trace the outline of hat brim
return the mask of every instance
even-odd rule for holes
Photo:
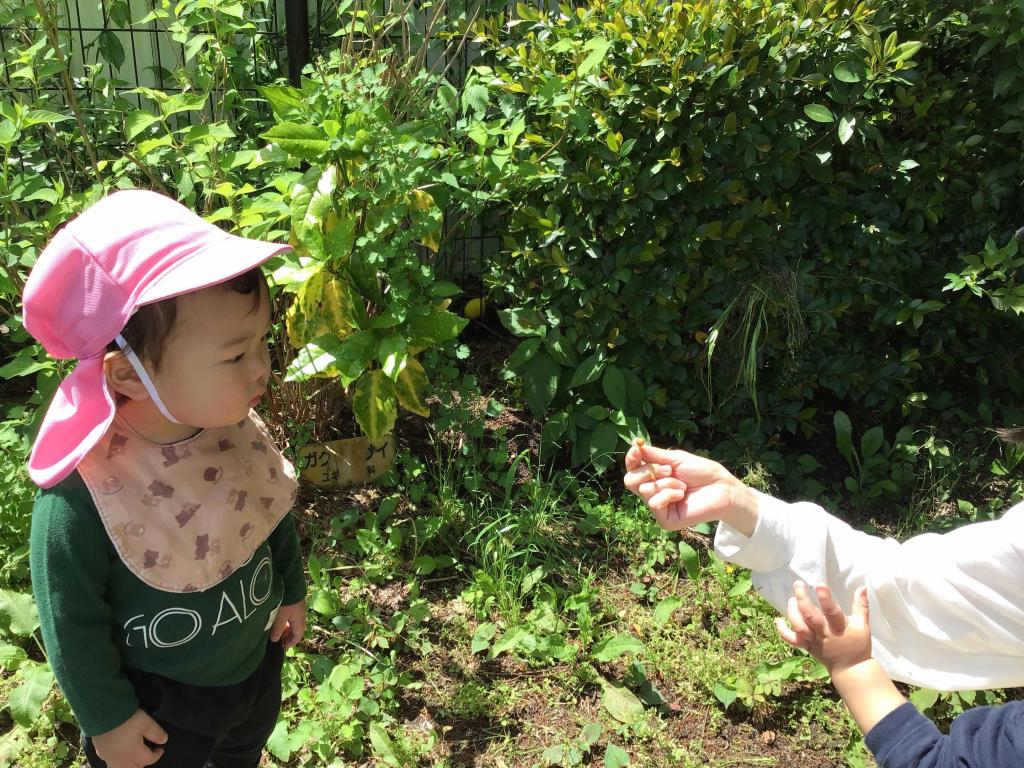
[[[224,239],[214,242],[183,259],[147,285],[134,301],[136,306],[152,303],[222,283],[259,266],[277,254],[291,250],[290,245],[248,239],[225,233]]]

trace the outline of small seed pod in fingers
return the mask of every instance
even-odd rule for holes
[[[658,478],[653,465],[648,465],[647,469],[648,471],[649,477],[652,482],[656,482]],[[639,450],[645,445],[645,439],[642,437],[635,437],[633,443]]]

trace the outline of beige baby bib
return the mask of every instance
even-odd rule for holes
[[[204,430],[187,440],[169,445],[154,444],[139,435],[118,415],[105,435],[77,467],[96,505],[105,528],[120,558],[135,575],[152,587],[173,593],[210,589],[246,562],[285,516],[294,502],[297,485],[294,469],[276,447],[260,419],[252,410],[246,419],[234,426]]]

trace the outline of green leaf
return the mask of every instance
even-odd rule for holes
[[[327,152],[330,144],[326,135],[320,127],[312,125],[304,125],[288,122],[283,122],[274,126],[268,131],[262,134],[261,137],[278,145],[287,152],[294,157],[311,161],[319,159]]]
[[[124,48],[116,33],[110,30],[103,30],[98,37],[98,48],[104,61],[110,64],[115,71],[119,70],[124,63],[125,59],[125,53]]]
[[[537,311],[525,309],[509,309],[498,312],[499,318],[509,331],[518,336],[536,336],[543,337],[547,334],[548,328],[545,318]]]
[[[392,333],[382,338],[377,353],[377,358],[381,365],[382,369],[393,381],[397,380],[398,376],[405,367],[408,359],[408,345],[405,339],[399,334]]]
[[[631,635],[625,634],[619,634],[611,636],[607,636],[593,646],[592,656],[599,662],[608,662],[618,658],[624,654],[629,653],[638,654],[644,651],[645,647],[641,640]]]
[[[560,367],[545,351],[540,350],[521,365],[521,375],[525,399],[532,412],[538,417],[542,416],[556,394]]]
[[[480,116],[486,111],[489,99],[489,90],[485,85],[475,82],[467,85],[463,91],[462,96],[462,103],[463,111],[467,112],[471,111]]]
[[[839,410],[834,413],[834,426],[838,449],[852,468],[854,465],[854,460],[852,434],[852,424],[849,418],[843,411]]]
[[[899,45],[896,49],[895,58],[899,61],[905,61],[914,57],[919,50],[924,46],[924,43],[919,41],[909,41]]]
[[[33,596],[29,593],[23,593],[0,589],[0,634],[28,637],[39,627],[38,615]]]
[[[735,585],[727,593],[728,597],[733,598],[748,593],[752,588],[752,580],[748,575],[739,579]]]
[[[599,723],[594,722],[586,725],[582,730],[579,739],[580,743],[589,750],[596,744],[600,737],[602,728]]]
[[[851,83],[855,83],[860,82],[861,78],[859,71],[860,67],[852,62],[843,61],[838,63],[834,69],[834,74],[836,78],[842,82]]]
[[[379,722],[370,722],[368,730],[371,745],[376,756],[388,765],[398,768],[403,764],[397,756],[394,743],[383,727]]]
[[[635,694],[623,685],[601,679],[603,688],[602,703],[611,716],[620,722],[628,724],[642,716],[644,711],[643,704]]]
[[[199,111],[203,109],[207,102],[207,95],[202,93],[189,92],[175,94],[160,103],[160,108],[163,115],[168,116],[178,113],[190,111]]]
[[[609,40],[602,38],[593,38],[584,45],[584,50],[587,54],[577,68],[576,73],[578,77],[584,77],[588,75],[598,67],[604,59],[607,52],[611,45]]]
[[[22,683],[10,694],[9,703],[9,708],[15,722],[22,727],[28,729],[40,714],[43,704],[49,695],[54,683],[54,676],[48,664],[33,664],[21,668],[17,674]]]
[[[804,112],[811,120],[822,123],[831,123],[835,121],[835,116],[826,106],[815,103],[804,106]]]
[[[25,117],[22,124],[26,127],[42,124],[54,124],[60,122],[74,119],[72,115],[59,113],[48,110],[38,109],[31,109]]]
[[[570,382],[569,387],[573,388],[585,385],[595,380],[600,374],[605,364],[605,358],[604,353],[599,351],[595,353],[583,361],[576,370]]]
[[[672,595],[661,600],[655,608],[653,614],[653,623],[657,626],[663,626],[671,617],[674,612],[683,605],[683,601],[681,597]]]
[[[881,447],[884,441],[884,434],[881,426],[875,426],[864,433],[861,440],[861,455],[862,461],[874,456]]]
[[[162,117],[142,110],[136,110],[129,114],[125,123],[126,139],[132,140],[152,124],[159,121]]]
[[[9,672],[17,670],[23,664],[28,660],[27,652],[21,647],[4,643],[0,643],[0,668]]]
[[[378,442],[391,433],[396,418],[397,402],[394,383],[382,370],[372,370],[364,373],[355,384],[352,396],[352,406],[355,417],[363,433],[373,442]]]
[[[916,690],[910,694],[909,699],[919,711],[924,711],[929,709],[935,705],[939,698],[939,691],[924,688]]]
[[[20,137],[20,132],[14,122],[6,118],[0,125],[0,146],[10,146]]]
[[[492,645],[489,654],[489,658],[494,659],[502,653],[522,647],[528,647],[536,643],[536,638],[525,628],[521,626],[516,626],[505,632],[499,640]]]
[[[0,378],[8,379],[25,376],[44,370],[52,370],[56,367],[51,359],[35,360],[35,350],[31,348],[23,348],[13,360],[0,368]]]
[[[840,119],[837,131],[841,144],[846,144],[854,134],[856,119],[848,116],[845,116]]]
[[[614,744],[607,744],[603,760],[604,768],[624,768],[630,765],[630,759],[627,752],[622,748]]]
[[[337,615],[337,611],[334,600],[330,592],[324,589],[317,589],[313,591],[309,601],[309,606],[312,611],[326,617],[331,618]]]
[[[434,307],[425,315],[410,316],[407,321],[406,330],[408,341],[411,346],[423,346],[430,347],[439,345],[457,337],[469,322],[466,318],[457,315],[447,310]]]
[[[677,544],[680,558],[684,565],[685,570],[689,578],[694,581],[698,580],[700,575],[700,564],[698,552],[694,548],[684,541],[680,540]]]
[[[479,625],[473,636],[471,644],[471,653],[476,654],[487,649],[496,633],[497,626],[493,623],[487,622]]]
[[[602,380],[602,387],[609,402],[617,409],[621,411],[627,410],[626,386],[625,376],[622,371],[614,365],[610,365],[605,371]]]
[[[259,93],[264,96],[270,105],[273,112],[279,119],[285,119],[296,111],[300,111],[303,105],[302,91],[290,86],[276,85],[258,86]]]
[[[734,702],[737,697],[738,693],[736,689],[719,683],[714,686],[713,693],[717,699],[721,702],[724,708],[728,709],[730,705]]]

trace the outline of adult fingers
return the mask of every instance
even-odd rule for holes
[[[831,633],[837,635],[842,634],[846,628],[847,622],[846,616],[844,612],[835,601],[832,596],[829,588],[825,585],[819,585],[815,589],[821,608],[821,612],[824,616],[825,621]]]
[[[644,444],[641,448],[643,460],[647,463],[662,464],[671,466],[673,470],[673,475],[693,484],[701,484],[723,479],[728,476],[728,472],[718,462],[681,450],[666,450]]]
[[[669,484],[667,480],[660,480],[657,484],[658,488],[656,492],[648,498],[648,505],[652,511],[659,512],[667,510],[672,504],[683,501],[686,497],[686,485],[678,481]]]
[[[624,485],[636,495],[645,496],[643,485],[663,479],[671,478],[672,470],[668,465],[642,464],[624,474]]]
[[[642,463],[642,456],[640,447],[633,443],[627,451],[626,453],[624,462],[627,472],[634,470]]]

